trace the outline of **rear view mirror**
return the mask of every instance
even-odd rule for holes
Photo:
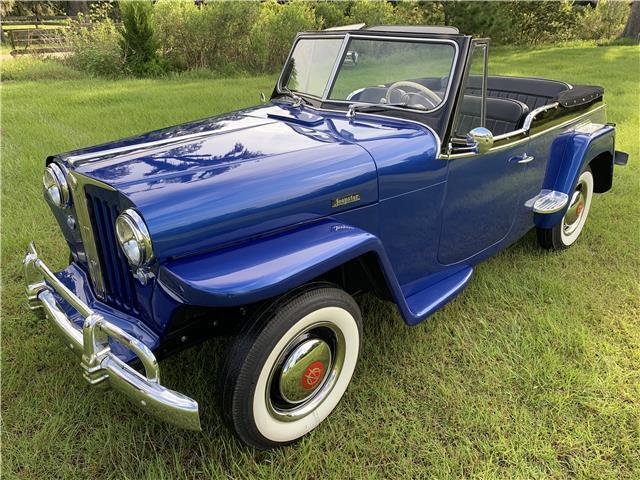
[[[482,127],[474,127],[467,135],[467,141],[474,149],[478,153],[484,153],[490,150],[494,144],[494,140],[492,132],[486,128]]]

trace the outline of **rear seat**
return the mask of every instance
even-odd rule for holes
[[[494,136],[501,135],[516,130],[521,127],[526,117],[530,110],[527,105],[520,101],[507,98],[495,98],[487,97],[486,123],[485,127],[491,131]],[[480,126],[481,97],[473,95],[465,95],[462,106],[461,119],[456,132],[457,136],[463,136],[474,128]]]
[[[564,82],[553,80],[535,78],[519,77],[497,76],[489,76],[487,80],[487,96],[493,98],[507,98],[517,100],[524,103],[529,107],[530,111],[554,101],[558,94],[563,91],[567,90],[571,87]],[[472,76],[470,80],[469,86],[465,92],[475,95],[481,95],[481,77],[477,76]]]

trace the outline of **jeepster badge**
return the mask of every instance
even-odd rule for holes
[[[342,197],[333,199],[332,202],[332,208],[334,208],[342,206],[351,203],[359,201],[361,197],[360,193],[354,193],[356,194],[352,194]]]

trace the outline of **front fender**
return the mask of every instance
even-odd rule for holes
[[[611,156],[610,168],[611,172],[604,173],[612,175],[615,146],[615,131],[614,126],[589,123],[557,138],[552,147],[551,156],[545,177],[543,189],[553,190],[565,193],[570,196],[584,167],[597,157],[608,152]],[[551,228],[561,220],[569,205],[562,210],[553,214],[534,214],[534,223],[541,228]]]
[[[311,280],[359,256],[372,251],[385,256],[379,239],[368,232],[333,221],[322,221],[270,236],[257,239],[217,251],[167,263],[159,269],[158,280],[163,287],[186,304],[217,307],[241,306],[273,297]],[[387,270],[386,275],[394,275]]]
[[[210,253],[200,255],[186,259],[174,260],[161,267],[158,274],[158,282],[163,289],[185,304],[214,307],[226,307],[243,306],[280,295],[352,260],[367,254],[373,254],[386,285],[404,320],[409,325],[415,325],[423,320],[460,292],[470,278],[472,270],[469,266],[441,272],[434,279],[434,283],[422,291],[405,298],[382,244],[376,236],[363,230],[330,220],[306,225]]]

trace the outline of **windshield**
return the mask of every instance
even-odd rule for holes
[[[331,39],[301,39],[297,44],[285,68],[285,75],[289,78],[285,84],[290,90],[308,94],[322,98],[332,70],[339,52],[343,39],[338,37]]]
[[[324,92],[328,90],[327,101],[347,101],[352,103],[385,104],[426,111],[435,109],[442,103],[446,95],[455,55],[455,48],[451,43],[408,40],[386,39],[350,38],[333,79],[332,74],[344,38],[302,38],[297,42],[284,71],[282,85],[293,91],[325,99]]]

